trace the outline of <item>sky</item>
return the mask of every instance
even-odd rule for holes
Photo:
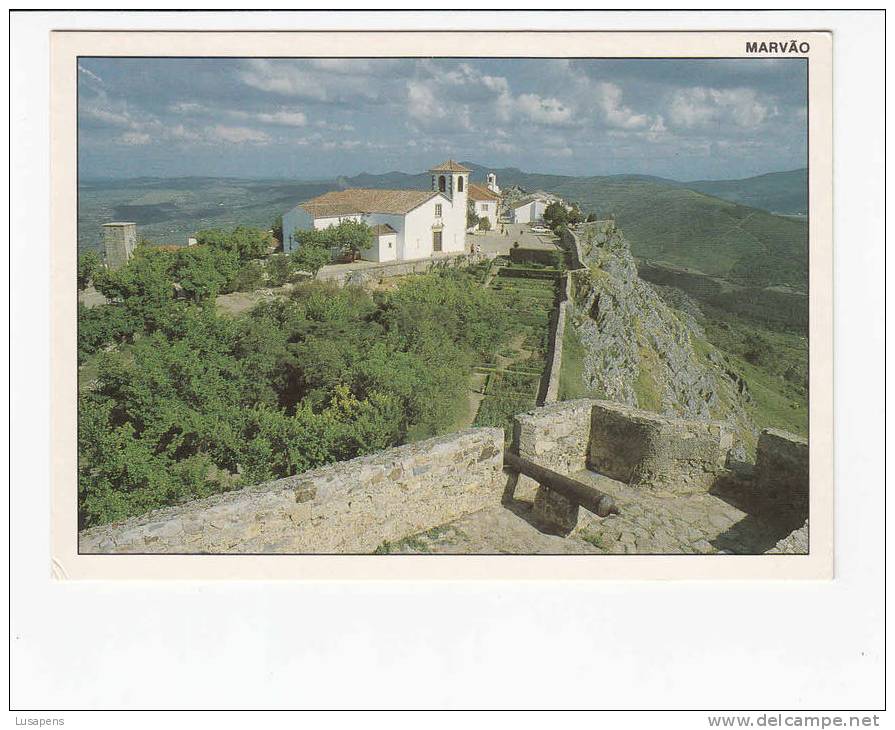
[[[625,59],[363,59],[81,58],[78,67],[79,170],[82,178],[213,176],[297,179],[325,179],[364,172],[420,172],[448,158],[495,167],[517,167],[524,171],[576,175],[647,174],[682,180],[738,178],[806,166],[806,62],[800,59],[679,60]]]

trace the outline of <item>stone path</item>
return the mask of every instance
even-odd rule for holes
[[[586,470],[573,476],[613,496],[621,514],[599,518],[582,509],[578,527],[568,536],[556,535],[546,526],[537,524],[531,512],[533,494],[518,495],[504,504],[475,513],[389,546],[391,553],[542,554],[708,554],[716,553],[761,554],[770,551],[804,522],[773,514],[758,517],[732,499],[705,493],[682,495],[650,489],[634,488]],[[805,552],[803,543],[790,541],[782,544],[793,546],[791,552]]]
[[[556,244],[556,237],[551,233],[540,234],[533,232],[528,224],[505,224],[510,235],[504,235],[498,226],[498,230],[484,233],[471,234],[467,236],[467,244],[477,243],[483,251],[503,255],[508,255],[513,243],[517,240],[521,247],[528,248],[553,250],[559,248]]]

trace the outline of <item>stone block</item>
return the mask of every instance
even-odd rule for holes
[[[756,451],[756,462],[754,472],[754,481],[757,493],[760,498],[774,503],[779,507],[787,507],[803,512],[807,515],[809,489],[809,447],[806,439],[794,434],[775,429],[765,429],[760,434]]]
[[[577,528],[580,510],[579,505],[551,489],[541,486],[537,491],[532,512],[536,519],[563,535],[567,535]]]
[[[628,484],[660,487],[673,492],[686,493],[710,490],[723,469],[731,437],[722,423],[693,421],[664,416],[608,401],[593,401],[588,463],[590,468],[609,477]]]
[[[523,474],[519,474],[512,495],[514,500],[534,503],[539,487],[538,482],[531,478]]]
[[[513,446],[518,454],[552,470],[568,475],[586,467],[593,401],[588,399],[580,399],[552,404],[515,416]]]

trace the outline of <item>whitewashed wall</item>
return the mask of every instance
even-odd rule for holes
[[[377,236],[374,236],[372,248],[361,251],[361,257],[365,260],[377,262],[385,262],[397,260],[397,233]]]
[[[474,206],[475,213],[481,218],[488,218],[492,231],[497,229],[498,221],[498,201],[475,201]]]

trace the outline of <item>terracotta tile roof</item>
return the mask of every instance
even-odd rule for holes
[[[433,191],[368,189],[348,189],[329,192],[301,204],[302,208],[314,218],[363,213],[406,214],[439,193]]]
[[[452,160],[447,160],[439,165],[430,169],[431,172],[471,172],[471,170]]]
[[[500,196],[489,189],[485,186],[480,184],[473,183],[469,185],[468,192],[469,198],[474,201],[496,201],[500,199]]]
[[[388,224],[379,224],[372,227],[372,234],[376,236],[392,234],[398,233],[393,227]]]

